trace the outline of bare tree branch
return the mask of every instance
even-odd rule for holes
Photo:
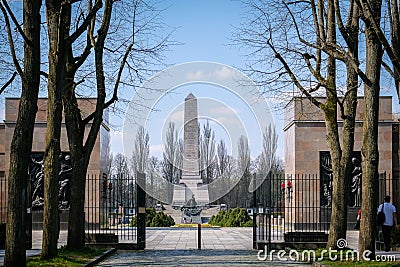
[[[282,57],[271,43],[269,40],[267,43],[274,53],[276,58],[279,60],[284,67],[287,73],[290,77],[292,81],[296,86],[310,101],[312,103],[318,107],[323,109],[324,105],[324,104],[315,99],[301,84],[296,77],[287,63],[283,57]]]
[[[7,87],[11,84],[17,75],[17,72],[14,72],[12,76],[0,89],[0,94],[2,94]]]
[[[26,43],[31,46],[32,46],[32,41],[28,38],[27,37],[24,32],[20,25],[19,25],[18,21],[15,16],[8,4],[6,0],[2,0],[2,2],[4,5],[12,20],[17,28],[18,31],[23,38]]]
[[[46,72],[42,71],[40,71],[40,75],[46,78],[48,78],[48,74]]]
[[[363,19],[372,25],[373,28],[375,33],[378,37],[383,46],[391,61],[393,65],[395,70],[399,70],[397,71],[400,72],[400,58],[396,56],[396,55],[391,45],[390,45],[381,28],[374,17],[369,2],[366,0],[360,0],[359,3],[360,3],[363,10],[363,15],[364,13]]]
[[[66,40],[68,42],[74,43],[73,42],[82,35],[81,34],[85,32],[85,31],[92,21],[93,18],[96,14],[99,9],[102,8],[103,4],[101,0],[97,0],[95,4],[83,22],[76,31],[69,36]]]
[[[6,11],[2,3],[0,3],[0,8],[3,14],[5,20],[7,32],[8,36],[9,44],[10,49],[14,65],[18,73],[22,79],[24,79],[24,75],[21,67],[19,63],[16,55],[14,43],[10,25],[10,22]],[[4,3],[5,0],[3,0]]]

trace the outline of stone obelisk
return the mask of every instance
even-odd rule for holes
[[[182,177],[186,177],[186,179],[194,178],[198,178],[199,174],[199,130],[198,119],[197,104],[197,100],[191,92],[185,99],[184,114],[184,149]]]
[[[183,163],[182,176],[178,185],[174,185],[173,206],[183,206],[188,203],[188,201],[194,198],[198,206],[203,206],[209,204],[209,197],[207,185],[203,185],[199,170],[200,163],[199,160],[200,156],[199,149],[199,127],[198,122],[197,99],[191,92],[185,99],[184,114],[184,140]]]

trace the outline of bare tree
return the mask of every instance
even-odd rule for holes
[[[200,137],[199,144],[200,142],[200,173],[202,177],[203,182],[207,184],[211,183],[215,177],[216,169],[216,155],[215,150],[216,146],[215,141],[215,134],[211,127],[208,121],[203,127],[203,131]]]
[[[26,239],[25,233],[26,225],[26,220],[27,200],[26,193],[28,177],[28,172],[32,143],[34,123],[37,110],[37,103],[40,81],[40,38],[40,25],[41,21],[40,10],[42,4],[42,0],[23,1],[23,29],[22,29],[8,5],[7,1],[2,0],[0,4],[0,8],[5,20],[10,50],[15,68],[22,80],[22,90],[18,110],[17,120],[11,143],[10,163],[10,167],[8,179],[8,196],[6,242],[6,249],[4,263],[5,266],[26,266],[26,255],[25,251]],[[11,17],[19,34],[23,37],[24,45],[24,58],[23,69],[20,65],[15,50],[14,38],[12,32],[9,16]]]
[[[400,97],[400,31],[400,5],[398,0],[387,0],[385,5],[383,1],[360,0],[362,1],[356,1],[362,11],[362,19],[368,28],[369,26],[376,36],[377,39],[383,47],[385,53],[392,64],[392,69],[388,63],[383,60],[382,65],[387,72],[394,78],[395,84],[397,91],[398,97]],[[386,7],[387,18],[388,20],[381,23],[381,18],[386,18],[382,13],[382,7]],[[385,30],[386,21],[389,25],[388,32]],[[379,16],[376,17],[378,11],[377,8],[379,8]]]
[[[125,155],[119,153],[113,158],[111,175],[112,175],[114,182],[113,191],[114,189],[115,194],[119,199],[112,199],[115,208],[120,205],[126,207],[133,207],[132,196],[130,189],[131,175],[131,171],[128,164],[128,161]]]
[[[225,172],[229,164],[229,158],[227,153],[227,149],[225,143],[223,139],[221,139],[217,146],[217,175],[220,176]]]
[[[228,155],[226,146],[224,140],[221,139],[217,146],[216,172],[217,177],[222,180],[219,187],[222,191],[219,195],[224,195],[220,201],[220,202],[224,203],[228,203],[230,206],[231,193],[226,191],[232,187],[234,182],[233,175],[233,170],[234,166],[233,165],[234,161],[232,157]]]
[[[156,205],[154,196],[156,191],[157,193],[160,189],[156,180],[158,176],[159,169],[161,165],[161,163],[156,157],[152,156],[149,160],[148,169],[147,183],[148,183],[150,187],[149,190],[149,195],[147,198],[147,205],[145,206],[153,207]]]
[[[259,174],[265,177],[273,166],[276,160],[276,153],[278,137],[276,133],[275,129],[271,124],[267,127],[266,127],[263,133],[263,147],[257,166],[257,174]],[[256,187],[258,187],[257,184]]]
[[[179,139],[177,130],[175,129],[175,125],[173,122],[169,122],[168,127],[166,133],[166,137],[164,145],[163,157],[162,170],[164,178],[171,183],[176,184],[179,182],[181,176],[181,172],[183,161],[183,145],[181,140]]]
[[[375,254],[376,220],[377,205],[378,171],[379,162],[378,139],[379,94],[380,92],[380,76],[383,52],[382,45],[376,32],[373,23],[369,18],[368,14],[365,10],[369,9],[378,24],[381,13],[382,0],[372,0],[370,1],[361,1],[363,9],[363,19],[365,23],[366,49],[366,76],[368,80],[364,85],[364,109],[369,111],[364,113],[363,133],[362,154],[362,205],[363,219],[360,226],[361,233],[359,240],[359,249],[361,253],[367,250],[372,252],[371,258],[374,258]]]
[[[251,167],[250,149],[248,145],[248,139],[244,136],[240,136],[238,143],[238,168],[241,175],[241,179],[237,185],[237,191],[236,196],[238,201],[238,206],[247,207],[248,204],[251,198],[249,196],[248,192],[248,188],[250,184],[251,178],[250,166]]]
[[[97,12],[102,5],[102,1],[97,0],[94,5],[88,0],[88,14],[76,32],[80,33],[86,30],[86,44],[81,55],[77,57],[72,56],[70,48],[67,59],[70,72],[66,79],[69,86],[65,88],[63,98],[68,137],[72,160],[74,181],[71,182],[71,206],[69,216],[68,242],[67,246],[73,248],[83,247],[84,243],[84,218],[83,214],[84,206],[84,201],[81,196],[84,195],[86,174],[91,154],[103,120],[103,111],[118,100],[118,90],[120,85],[134,87],[140,82],[144,75],[150,70],[149,65],[150,61],[159,63],[162,51],[168,46],[168,37],[160,37],[155,35],[153,25],[160,25],[155,22],[159,17],[160,11],[154,8],[151,3],[140,0],[136,0],[132,2],[122,1],[105,0],[99,24],[97,24]],[[94,51],[96,100],[95,109],[91,114],[83,116],[77,101],[80,94],[77,86],[86,80],[74,81],[75,73],[84,62],[90,53],[92,46]],[[119,58],[117,66],[110,66],[114,75],[106,77],[106,68],[111,62],[115,62],[115,58]],[[73,40],[79,36],[73,33],[67,38]],[[107,101],[107,87],[113,88]],[[111,33],[122,33],[122,36],[113,37]],[[85,131],[89,132],[85,136]]]
[[[365,210],[367,218],[361,222],[360,230],[359,251],[369,250],[373,252],[372,257],[375,255],[375,247],[374,242],[376,235],[375,215],[376,211],[377,195],[374,189],[378,187],[378,169],[379,157],[377,135],[379,108],[379,101],[381,66],[394,78],[398,96],[400,98],[400,53],[400,23],[400,9],[398,0],[390,0],[386,1],[386,10],[389,21],[389,32],[385,32],[386,24],[380,20],[385,17],[382,13],[385,5],[383,1],[365,0],[357,1],[361,11],[361,18],[365,24],[366,48],[366,71],[364,80],[364,88],[365,100],[364,109],[372,111],[364,113],[362,155],[363,159],[362,166],[363,178],[362,183],[362,187],[367,189],[362,191],[362,210]],[[392,69],[385,60],[384,53],[386,54],[392,64]]]
[[[62,1],[46,0],[46,10],[49,41],[49,49],[48,58],[49,62],[48,85],[47,118],[46,146],[45,150],[44,175],[44,210],[43,233],[43,238],[41,258],[46,259],[54,258],[57,254],[58,228],[58,193],[59,187],[58,178],[60,170],[60,158],[61,150],[60,146],[62,111],[62,92],[64,85],[65,59],[65,46],[64,39],[59,37],[65,36],[69,26],[64,19],[66,10],[62,6]]]
[[[149,157],[149,136],[147,132],[146,134],[144,127],[140,126],[137,132],[134,145],[132,159],[133,165],[133,169],[135,173],[145,173],[148,167]]]
[[[259,60],[255,65],[261,68],[251,68],[252,74],[259,78],[261,84],[275,87],[283,91],[280,95],[290,95],[291,88],[286,87],[293,85],[312,103],[324,112],[326,126],[327,140],[332,159],[334,193],[328,247],[335,247],[337,239],[346,237],[347,205],[346,190],[351,171],[351,160],[354,143],[355,111],[357,102],[358,74],[363,78],[363,73],[358,67],[358,26],[359,14],[355,1],[350,1],[347,8],[348,12],[346,26],[342,21],[339,2],[331,0],[325,1],[316,1],[282,2],[272,1],[271,5],[263,1],[250,1],[250,8],[255,14],[255,19],[240,33],[239,41],[253,48],[255,52],[250,56],[258,56]],[[336,77],[344,71],[337,68],[337,60],[346,64],[347,81],[342,90],[337,84]],[[281,67],[274,68],[270,71],[265,71],[266,63],[276,66],[274,62],[269,62],[264,53],[266,49],[273,54],[270,58],[278,59]],[[343,150],[339,139],[338,116],[343,120],[344,133],[342,138]],[[337,40],[336,24],[342,35],[345,44],[339,44]],[[319,96],[324,96],[324,101],[320,101]]]

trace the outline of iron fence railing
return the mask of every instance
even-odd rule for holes
[[[327,186],[321,183],[319,176],[315,174],[298,174],[294,175],[286,174],[269,174],[257,190],[254,211],[255,215],[255,223],[253,231],[256,241],[267,242],[279,242],[284,241],[285,234],[291,232],[321,232],[328,233],[330,225],[331,209],[332,186]],[[392,179],[391,175],[387,173],[383,173],[379,175],[378,203],[382,201],[385,195],[391,195],[395,206],[399,206],[399,179]],[[356,219],[358,210],[361,209],[361,203],[357,205],[348,206],[348,229],[352,229]],[[349,184],[349,192],[348,197],[354,197]]]
[[[115,177],[111,179],[100,178],[94,174],[87,177],[86,185],[85,210],[86,232],[94,234],[117,234],[120,241],[126,240],[127,241],[136,239],[136,227],[133,222],[135,214],[135,184],[133,178]]]

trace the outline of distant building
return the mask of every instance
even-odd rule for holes
[[[330,207],[331,202],[332,180],[330,155],[326,135],[324,113],[306,98],[294,97],[285,108],[285,123],[284,127],[285,149],[285,167],[286,179],[292,183],[290,202],[286,199],[286,206],[306,206],[305,201],[309,206],[317,207]],[[392,96],[381,96],[379,107],[378,137],[379,157],[379,171],[380,176],[379,201],[382,201],[385,194],[392,195],[394,204],[399,204],[399,153],[399,122],[394,120],[392,112]],[[354,139],[353,174],[348,190],[349,206],[355,210],[349,209],[349,212],[357,212],[361,204],[361,156],[364,104],[364,98],[359,96],[358,101]],[[310,174],[318,177],[318,183],[312,183],[312,187],[305,181],[296,181],[296,177]],[[338,120],[339,132],[343,131],[343,124],[338,111]],[[302,217],[308,217],[318,220],[313,214],[308,214],[306,209]],[[317,198],[305,199],[317,190]],[[324,98],[317,99],[323,103]],[[309,212],[316,213],[311,208]],[[294,214],[292,218],[298,218]]]

